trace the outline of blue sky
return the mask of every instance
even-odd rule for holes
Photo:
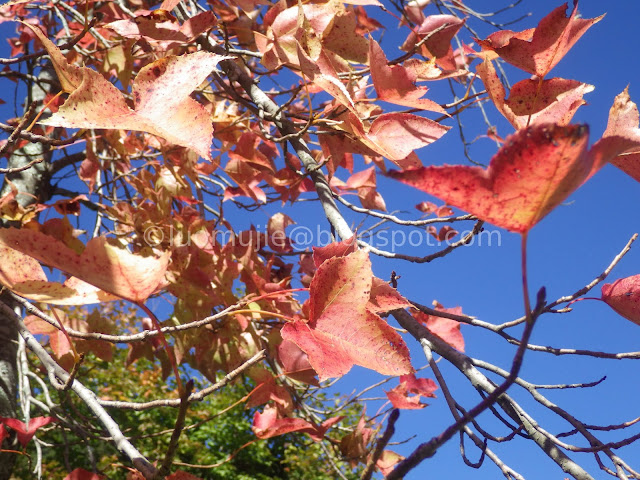
[[[640,191],[638,183],[612,166],[607,166],[532,230],[529,240],[529,283],[532,296],[544,284],[549,301],[575,291],[601,273],[639,227],[637,209]],[[499,323],[519,317],[523,311],[520,278],[520,237],[486,224],[485,228],[496,232],[493,245],[463,247],[447,257],[425,265],[372,258],[375,275],[387,279],[392,269],[400,274],[399,291],[409,299],[428,305],[435,299],[447,307],[462,306],[464,312],[490,322]],[[596,90],[586,96],[587,102],[573,120],[590,124],[592,142],[598,139],[606,125],[608,112],[615,96],[629,84],[631,98],[640,103],[640,64],[637,59],[640,38],[637,34],[640,2],[598,2],[583,0],[579,9],[585,19],[608,13],[603,20],[591,28],[549,75],[579,80],[596,86]],[[548,392],[549,397],[586,423],[606,425],[624,422],[640,416],[636,399],[640,393],[639,370],[632,360],[614,361],[575,357],[556,357],[528,352],[522,374],[527,380],[546,384],[588,382],[607,376],[607,380],[591,390]],[[639,350],[640,328],[616,314],[602,302],[588,301],[576,303],[572,313],[540,317],[532,341],[538,344],[616,352]],[[418,437],[393,449],[404,455],[448,426],[452,420],[441,393],[422,411],[402,411],[394,441]],[[460,459],[458,443],[453,440],[406,478],[500,479],[501,473],[488,459],[478,471],[468,468]],[[530,441],[515,440],[506,444],[488,444],[505,462],[527,478],[563,479],[566,475]],[[509,368],[514,349],[494,335],[468,327],[462,327],[469,355]],[[379,176],[378,181],[389,209],[402,211],[403,218],[418,218],[414,205],[432,197]],[[436,143],[418,151],[423,163],[466,163],[455,128]],[[534,27],[540,19],[562,3],[548,0],[527,0],[498,18],[504,22],[530,11],[532,16],[511,27],[516,30]],[[440,366],[456,399],[469,409],[480,400],[459,372],[442,362]],[[553,434],[570,428],[534,404],[524,391],[514,388],[509,392]],[[320,206],[316,203],[281,208],[298,222],[314,230],[327,224],[321,217]],[[380,379],[379,375],[357,368],[335,385],[338,390],[349,393]],[[635,246],[610,276],[610,280],[640,273],[640,254]],[[493,142],[484,138],[472,146],[473,158],[486,164],[497,149]],[[468,139],[487,130],[477,111],[470,111],[463,117]],[[488,12],[512,3],[506,0],[467,1],[470,7]],[[598,479],[604,477],[589,454],[570,455]],[[486,109],[504,137],[513,130],[490,104]],[[488,414],[482,416],[483,423],[495,436],[509,433]],[[270,205],[250,220],[263,228],[271,214],[280,209]],[[428,85],[433,88],[429,97],[444,103],[451,99],[445,86]],[[416,368],[425,364],[421,350],[407,337]],[[387,42],[401,42],[407,30],[397,34],[394,23],[385,34]],[[640,446],[621,450],[621,456],[631,462],[640,456]],[[527,78],[526,74],[508,68],[511,83]],[[471,20],[478,32],[485,36],[494,30]],[[419,246],[408,253],[432,253],[437,247]],[[468,454],[473,462],[480,454],[467,440]],[[359,217],[345,211],[348,221],[359,222]],[[374,401],[367,412],[373,414],[377,405]],[[4,100],[11,101],[11,94],[2,93]],[[419,375],[432,378],[428,370]],[[591,293],[599,297],[599,286]],[[8,56],[4,44],[1,55]]]
[[[637,213],[640,185],[615,167],[607,166],[532,230],[529,239],[529,284],[532,297],[543,284],[550,300],[572,293],[598,275],[640,227]],[[464,312],[490,322],[499,323],[519,317],[523,312],[520,276],[520,237],[496,228],[501,234],[501,246],[462,248],[446,258],[427,265],[414,265],[401,262],[374,262],[374,272],[385,279],[392,268],[404,276],[399,282],[399,290],[409,298],[428,304],[435,298],[446,307],[462,306]],[[590,29],[549,75],[579,80],[596,86],[574,118],[574,123],[589,123],[592,144],[604,130],[613,98],[629,84],[631,98],[640,103],[639,63],[636,57],[640,42],[636,33],[640,2],[604,2],[581,1],[579,11],[585,19],[607,13],[604,19]],[[545,384],[594,381],[606,375],[607,380],[591,390],[546,392],[552,400],[586,423],[608,425],[630,420],[640,415],[635,399],[640,392],[637,364],[630,360],[616,361],[574,357],[556,357],[528,352],[522,373],[526,380]],[[575,304],[573,312],[561,315],[546,315],[539,319],[531,341],[538,344],[589,349],[612,352],[637,351],[640,338],[639,327],[619,316],[602,302],[586,301]],[[426,460],[406,478],[459,478],[488,479],[503,478],[500,472],[488,459],[478,471],[465,466],[460,458],[458,441],[452,441],[433,457]],[[530,441],[516,440],[505,444],[488,444],[504,461],[527,478],[566,478],[565,474]],[[427,440],[450,424],[451,418],[441,394],[428,408],[417,412],[402,412],[395,440],[417,434],[420,442]],[[508,369],[514,350],[490,334],[463,326],[468,355],[490,361]],[[456,132],[452,130],[440,141],[418,152],[424,163],[465,163]],[[534,27],[540,19],[562,3],[546,1],[524,2],[499,18],[514,18],[527,11],[533,15],[510,28],[516,31]],[[479,398],[456,370],[442,361],[440,365],[457,400],[470,409]],[[532,402],[523,389],[513,388],[510,393],[552,433],[570,429]],[[389,209],[405,209],[418,202],[432,199],[419,191],[402,189],[398,194],[384,195]],[[640,273],[640,254],[636,246],[613,271],[610,280]],[[486,163],[497,150],[490,140],[476,142],[473,148],[474,159]],[[605,477],[589,454],[569,454],[597,478]],[[495,435],[504,435],[508,431],[486,413],[480,417]],[[502,136],[512,131],[492,106],[488,109]],[[640,445],[620,451],[620,455],[637,468],[634,460],[640,458]],[[468,6],[487,12],[510,2],[469,2]],[[487,129],[478,116],[470,113],[464,123],[470,131]],[[508,69],[511,83],[527,78],[527,74]],[[467,442],[467,451],[472,462],[479,458],[479,452]],[[418,440],[397,448],[398,452],[410,452]],[[416,347],[412,351],[416,364],[420,363],[421,352]],[[593,296],[600,296],[600,286],[592,291]],[[477,27],[485,35],[492,30]]]

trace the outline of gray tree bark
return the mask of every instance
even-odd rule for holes
[[[45,202],[51,195],[50,177],[51,153],[47,146],[37,143],[29,143],[22,148],[13,152],[9,158],[7,168],[19,168],[38,158],[44,158],[43,162],[39,163],[24,171],[6,175],[0,190],[0,198],[11,191],[11,183],[18,190],[17,201],[21,206],[26,206],[35,202]],[[10,320],[0,313],[0,416],[16,418],[18,413],[17,403],[18,397],[17,359],[18,339],[18,334]],[[34,83],[30,85],[29,93],[24,106],[26,111],[32,102],[38,102],[38,110],[51,84],[47,83],[38,84]],[[10,453],[0,453],[0,480],[10,480],[16,454]],[[5,441],[3,448],[16,449],[15,440],[13,436]],[[40,78],[51,80],[54,78],[50,71],[44,69],[40,74]],[[1,296],[0,300],[12,307],[13,306],[6,296]],[[3,227],[11,226],[4,222]]]

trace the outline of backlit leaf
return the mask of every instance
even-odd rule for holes
[[[531,74],[543,77],[558,63],[584,33],[593,25],[602,19],[604,15],[591,19],[578,18],[577,14],[578,0],[574,0],[571,15],[566,17],[567,4],[557,8],[541,20],[536,29],[519,32],[504,30],[492,34],[484,40],[479,40],[478,44],[484,49],[494,52],[507,62]]]
[[[327,260],[318,268],[310,287],[309,322],[298,320],[285,325],[282,330],[282,337],[295,343],[308,355],[309,361],[321,380],[346,374],[355,363],[383,374],[396,375],[412,372],[408,350],[398,333],[381,318],[365,308],[369,300],[372,281],[371,265],[367,254],[362,251],[356,251],[344,257],[334,257]]]
[[[402,65],[389,65],[383,50],[377,42],[372,39],[369,46],[369,53],[371,69],[371,76],[379,99],[388,102],[409,107],[433,111],[444,114],[446,114],[445,110],[438,104],[430,99],[422,98],[429,90],[425,87],[417,87],[414,83],[417,77],[413,71],[405,69]]]
[[[529,79],[519,82],[513,86],[507,100],[505,89],[491,61],[487,60],[477,66],[477,72],[484,84],[490,98],[500,113],[517,129],[523,128],[536,123],[554,123],[560,125],[568,125],[578,108],[585,103],[583,99],[584,94],[593,91],[594,87],[574,80],[568,80],[557,78],[546,80],[533,80]]]
[[[606,284],[602,286],[602,300],[606,303],[620,315],[636,324],[640,325],[640,275],[637,275],[617,280],[611,284]]]
[[[640,118],[637,106],[630,98],[627,87],[624,91],[617,95],[610,110],[607,127],[601,139],[594,144],[591,150],[594,166],[594,171],[608,162],[610,162],[634,178],[640,181],[640,166],[637,154],[640,150],[640,133],[639,122]]]
[[[28,422],[28,426],[23,422],[14,418],[6,418],[0,417],[0,422],[7,426],[11,427],[16,432],[18,440],[23,447],[26,446],[35,434],[38,429],[51,423],[56,421],[56,418],[52,417],[37,417],[33,418]]]
[[[163,280],[171,251],[165,252],[161,257],[136,255],[113,245],[104,237],[96,237],[90,240],[82,254],[77,253],[53,237],[31,230],[10,228],[0,230],[0,246],[14,249],[43,263],[93,285],[109,293],[134,302],[144,301],[156,290]]]
[[[65,90],[71,93],[68,99],[52,116],[40,122],[47,125],[72,128],[96,128],[144,131],[162,137],[172,143],[190,148],[203,157],[212,160],[210,150],[213,134],[212,123],[208,111],[190,95],[216,67],[218,63],[226,57],[202,51],[180,56],[168,56],[143,67],[134,81],[132,88],[135,108],[131,109],[120,91],[100,74],[89,68],[69,65],[56,46],[51,41],[43,43],[54,62],[56,70]],[[44,36],[39,30],[33,29],[39,38]]]
[[[424,167],[416,170],[390,171],[389,176],[440,198],[452,205],[467,211],[484,220],[511,231],[522,233],[526,232],[564,200],[587,179],[591,172],[593,160],[586,153],[588,138],[588,128],[583,125],[560,126],[541,124],[520,131],[508,138],[506,143],[491,160],[488,168],[461,166]]]

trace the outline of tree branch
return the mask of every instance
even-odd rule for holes
[[[122,433],[118,425],[100,404],[94,393],[77,380],[73,380],[70,388],[87,406],[103,425],[109,433],[117,448],[131,460],[133,464],[147,479],[151,479],[156,473],[156,469],[126,438]],[[6,304],[0,301],[0,314],[8,318],[12,323],[15,329],[25,341],[28,348],[35,353],[52,378],[56,378],[61,382],[68,382],[70,375],[60,367],[29,331],[24,324],[21,318],[16,315]]]

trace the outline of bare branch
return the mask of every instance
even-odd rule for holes
[[[71,389],[86,405],[99,420],[109,433],[118,450],[127,456],[138,470],[148,479],[152,479],[156,472],[155,468],[126,438],[122,433],[118,425],[100,404],[94,393],[75,379],[71,384]],[[61,368],[32,335],[18,316],[8,307],[0,301],[0,309],[5,316],[10,319],[30,350],[34,352],[48,372],[50,376],[63,384],[69,380],[70,376],[65,370]]]

